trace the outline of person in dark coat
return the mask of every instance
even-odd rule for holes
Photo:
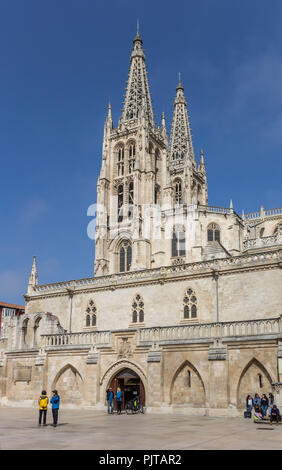
[[[117,409],[117,414],[121,414],[122,398],[122,392],[120,388],[118,386],[117,391],[116,397]]]
[[[253,399],[251,395],[248,395],[246,399],[246,410],[251,413],[252,412],[253,404]]]
[[[274,421],[278,424],[280,420],[280,414],[279,410],[276,405],[273,405],[273,406],[270,412],[270,423],[272,424],[273,420]]]
[[[264,417],[268,416],[267,415],[268,408],[269,404],[269,401],[266,395],[264,394],[263,393],[261,400],[261,405],[263,416]]]

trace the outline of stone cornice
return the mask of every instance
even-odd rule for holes
[[[125,273],[116,274],[94,278],[89,278],[39,286],[34,287],[32,292],[29,292],[28,301],[35,300],[41,298],[46,298],[69,295],[68,291],[71,289],[74,295],[84,293],[96,291],[123,288],[151,284],[163,284],[166,282],[182,281],[188,279],[195,279],[211,277],[216,270],[220,276],[261,270],[277,269],[281,267],[282,250],[276,250],[249,254],[233,257],[180,265],[169,266]]]

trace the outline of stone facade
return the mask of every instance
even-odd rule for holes
[[[236,214],[231,200],[229,208],[208,205],[207,179],[203,151],[197,164],[194,152],[183,84],[178,83],[174,104],[172,132],[168,139],[164,115],[160,127],[155,125],[148,84],[142,40],[138,33],[134,40],[128,83],[122,117],[114,129],[110,105],[104,131],[101,170],[97,186],[97,221],[95,237],[95,277],[39,286],[36,259],[34,258],[26,296],[25,314],[18,318],[6,318],[4,328],[5,336],[0,339],[0,404],[13,406],[35,405],[42,388],[50,392],[54,387],[59,390],[63,406],[102,409],[105,405],[105,393],[110,384],[122,386],[125,395],[138,391],[148,411],[235,416],[243,411],[246,394],[275,392],[277,404],[281,402],[282,362],[282,209],[262,210],[249,214]]]

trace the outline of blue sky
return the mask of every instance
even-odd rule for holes
[[[281,29],[282,0],[187,0],[163,1],[109,0],[105,2],[93,0],[0,0],[0,139],[1,177],[0,300],[22,304],[33,256],[37,255],[40,284],[93,276],[94,242],[87,237],[87,226],[91,219],[87,215],[88,206],[96,201],[96,183],[100,167],[103,129],[109,98],[115,126],[120,115],[137,18],[139,18],[156,121],[164,110],[169,130],[179,70],[188,103],[195,152],[198,159],[201,147],[205,153],[210,204],[226,207],[232,198],[235,211],[255,212],[263,204],[265,208],[282,207],[281,173],[282,135],[282,47]]]

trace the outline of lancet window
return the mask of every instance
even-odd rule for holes
[[[190,288],[188,288],[185,293],[185,295],[183,301],[183,315],[184,319],[195,318],[197,318],[197,299],[194,290]]]
[[[118,150],[117,171],[119,177],[124,175],[124,147],[120,147]]]
[[[181,205],[183,202],[182,183],[181,180],[176,180],[174,187],[174,200],[176,205]]]
[[[128,163],[129,173],[130,175],[132,173],[135,167],[135,161],[136,151],[136,147],[134,143],[131,143],[129,147],[129,159]]]
[[[132,248],[130,242],[126,240],[124,240],[121,245],[120,247],[119,254],[119,268],[120,272],[122,272],[129,271],[131,266],[132,258]]]
[[[156,204],[160,204],[160,189],[159,185],[155,185],[154,203]]]
[[[123,209],[124,191],[124,187],[123,185],[119,185],[118,188],[118,222],[121,222],[123,219],[123,215],[122,213]]]
[[[183,228],[184,227],[174,227],[172,237],[172,257],[176,257],[185,256],[186,251],[185,250],[185,232]]]
[[[95,327],[97,323],[97,309],[95,304],[93,300],[90,300],[86,309],[86,317],[85,321],[86,327]]]
[[[129,205],[128,212],[128,217],[129,219],[132,218],[133,214],[134,198],[134,183],[132,182],[129,183],[128,192],[128,207]]]
[[[143,323],[144,321],[144,302],[142,297],[138,294],[134,299],[132,305],[132,322],[135,323]]]
[[[218,225],[214,223],[210,223],[208,227],[207,234],[208,242],[215,241],[221,242],[220,241],[220,229]]]

